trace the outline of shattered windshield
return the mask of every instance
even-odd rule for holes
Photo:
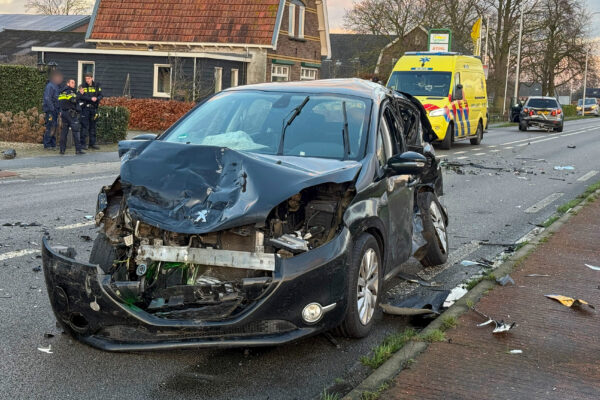
[[[226,91],[215,96],[189,114],[161,139],[167,142],[225,147],[235,150],[274,155],[278,154],[309,157],[344,158],[344,125],[348,123],[349,159],[358,159],[363,153],[367,135],[371,101],[366,99],[341,95],[252,91]]]
[[[394,71],[387,85],[392,89],[410,94],[414,96],[441,97],[449,96],[451,80],[451,72],[415,71]]]
[[[532,98],[527,101],[527,106],[533,108],[558,108],[558,104],[556,100],[554,99]]]

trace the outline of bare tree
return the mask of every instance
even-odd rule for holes
[[[93,4],[93,0],[27,0],[25,4],[26,11],[33,11],[38,14],[49,15],[85,15],[90,14]]]
[[[427,4],[427,10],[423,24],[428,28],[439,28],[450,29],[452,32],[452,51],[462,52],[469,55],[473,50],[473,43],[471,37],[472,26],[480,16],[481,0],[430,0]]]
[[[584,5],[578,0],[543,0],[538,7],[539,12],[535,14],[535,20],[531,21],[535,26],[530,39],[525,45],[523,51],[523,71],[542,86],[542,94],[554,96],[556,87],[561,86],[583,73],[586,55],[591,46],[586,40],[587,33],[585,28],[589,26],[589,17]]]

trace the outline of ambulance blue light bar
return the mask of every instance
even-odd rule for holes
[[[429,55],[444,56],[448,56],[461,55],[461,53],[455,52],[429,52],[425,51],[419,52],[411,51],[413,52],[405,52],[405,55],[418,55],[416,56],[423,55]]]

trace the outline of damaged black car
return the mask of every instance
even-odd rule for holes
[[[88,262],[77,261],[59,253],[44,238],[43,251],[44,272],[53,312],[65,331],[89,345],[109,351],[122,351],[198,347],[273,346],[332,329],[347,337],[364,337],[371,331],[385,282],[397,274],[402,263],[412,256],[427,266],[445,263],[448,255],[447,215],[438,198],[443,194],[442,174],[432,148],[427,142],[432,134],[424,109],[415,98],[360,79],[321,81],[252,85],[225,90],[201,103],[161,136],[146,135],[119,145],[122,162],[119,179],[100,191],[95,218],[100,228]]]

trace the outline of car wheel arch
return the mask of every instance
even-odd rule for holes
[[[374,236],[379,246],[380,253],[382,257],[382,262],[384,269],[389,258],[387,253],[386,238],[386,234],[387,230],[382,220],[377,216],[372,216],[364,218],[358,219],[353,221],[347,226],[354,241],[364,233],[368,233]]]

